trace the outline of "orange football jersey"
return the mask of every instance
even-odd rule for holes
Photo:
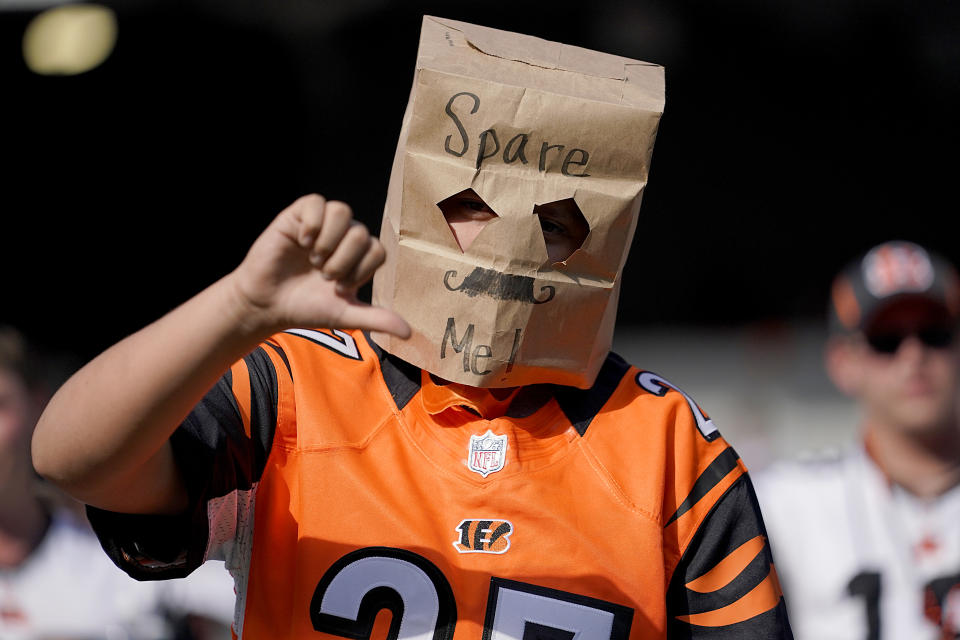
[[[278,335],[235,364],[171,439],[195,509],[184,517],[135,516],[91,510],[91,518],[111,556],[133,576],[146,579],[183,575],[210,557],[224,558],[236,581],[238,604],[234,631],[240,639],[379,638],[454,640],[633,640],[676,637],[791,638],[761,518],[744,465],[695,402],[658,375],[633,368],[611,353],[593,387],[585,390],[545,385],[504,391],[450,386],[383,352],[361,332],[294,330]]]

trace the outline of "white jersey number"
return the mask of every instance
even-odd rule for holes
[[[300,336],[335,352],[345,357],[355,360],[362,360],[355,340],[346,332],[339,330],[330,330],[330,332],[308,329],[290,329],[284,332],[286,333]]]
[[[707,441],[712,441],[719,436],[719,431],[712,421],[699,407],[688,394],[659,375],[648,371],[642,371],[636,375],[636,382],[640,387],[653,394],[662,397],[671,389],[681,394],[689,405],[697,424],[698,429]]]
[[[452,640],[458,614],[450,584],[438,568],[425,558],[409,551],[385,547],[372,547],[353,552],[343,557],[326,572],[316,587],[311,603],[311,619],[315,630],[353,639],[370,638],[376,616],[383,608],[393,613],[387,640]],[[592,640],[627,640],[632,622],[633,609],[593,598],[509,580],[492,577],[482,640],[510,640],[523,638],[541,640],[572,640],[576,638],[588,638]]]

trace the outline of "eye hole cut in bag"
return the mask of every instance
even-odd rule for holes
[[[576,251],[581,248],[590,231],[590,226],[579,207],[573,198],[568,198],[534,206],[533,213],[540,218],[540,223],[550,263],[563,263]]]
[[[468,188],[443,200],[437,204],[441,211],[462,252],[465,252],[486,224],[498,216],[476,193],[473,189]]]
[[[565,261],[582,246],[590,230],[589,224],[576,203],[572,198],[534,205],[533,214],[539,217],[545,245],[550,263],[561,263]],[[474,190],[468,188],[437,203],[450,229],[462,252],[466,251],[485,226],[498,216]]]

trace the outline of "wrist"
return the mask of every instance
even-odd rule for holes
[[[239,281],[235,271],[220,280],[218,284],[223,298],[223,310],[236,330],[238,336],[245,340],[258,343],[279,331],[285,328],[270,308],[254,301],[245,292]]]

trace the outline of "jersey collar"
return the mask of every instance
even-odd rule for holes
[[[468,410],[486,420],[490,420],[503,416],[521,387],[515,387],[502,389],[480,388],[445,381],[423,370],[421,376],[421,396],[424,409],[431,415],[436,415],[450,409],[460,408]]]

